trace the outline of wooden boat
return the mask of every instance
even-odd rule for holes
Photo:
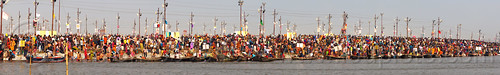
[[[248,61],[250,59],[248,57],[242,56],[236,56],[237,59],[235,60],[239,62],[244,61]]]
[[[269,58],[269,59],[274,61],[275,60],[284,60],[284,58]]]
[[[477,53],[469,53],[468,57],[469,56],[479,56],[479,54]]]
[[[54,56],[47,56],[47,54],[45,53],[40,53],[34,56],[30,56],[26,57],[26,61],[29,62],[30,62],[30,58],[31,60],[31,62],[34,63],[55,63],[64,62],[65,60],[65,55],[61,53],[58,53]]]
[[[161,61],[162,57],[160,56],[153,56],[153,54],[149,53],[147,53],[147,56],[145,56],[142,54],[135,55],[137,56],[133,59],[136,61],[145,62],[154,62]]]
[[[335,59],[346,59],[346,57],[344,56],[337,56],[329,55],[325,57],[327,58],[326,59],[334,60]]]
[[[441,55],[441,57],[453,57],[455,55],[451,54],[445,54]]]
[[[292,60],[314,60],[318,58],[315,57],[292,57]]]
[[[258,55],[250,59],[253,61],[264,62],[268,62],[272,61],[272,60],[266,57],[261,55]]]
[[[114,59],[111,61],[116,62],[131,62],[135,61],[134,58],[133,58],[126,54],[123,54],[125,55],[121,55],[118,59]]]

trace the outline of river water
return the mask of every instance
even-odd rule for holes
[[[500,75],[500,56],[494,56],[486,57],[482,57],[464,57],[442,58],[424,58],[402,59],[376,59],[350,60],[282,60],[270,62],[124,62],[120,63],[100,62],[69,62],[69,74],[72,75],[340,75],[419,75]],[[31,67],[32,75],[66,75],[66,63],[33,63]],[[4,62],[6,61],[0,63],[0,75],[29,75],[29,63],[21,62]]]

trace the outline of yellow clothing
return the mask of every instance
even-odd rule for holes
[[[21,40],[19,44],[19,47],[24,47],[25,45],[25,41],[23,40]]]

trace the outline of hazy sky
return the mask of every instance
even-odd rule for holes
[[[393,27],[395,23],[394,19],[398,17],[403,20],[399,22],[399,29],[402,35],[406,35],[404,18],[408,17],[412,19],[409,23],[411,29],[416,36],[420,36],[422,27],[425,27],[425,36],[429,38],[432,27],[432,20],[442,17],[443,21],[441,24],[442,35],[450,29],[454,39],[456,36],[456,26],[462,23],[462,38],[469,39],[472,32],[476,40],[480,28],[485,35],[485,39],[493,40],[495,34],[499,32],[500,22],[499,0],[244,0],[243,11],[250,15],[248,17],[250,34],[258,34],[259,14],[257,11],[262,2],[266,2],[265,25],[266,34],[272,34],[273,18],[273,9],[277,10],[278,16],[282,17],[282,23],[290,22],[297,25],[298,34],[316,34],[317,23],[316,18],[320,17],[322,23],[327,24],[327,15],[332,13],[332,32],[339,35],[342,22],[342,12],[346,11],[349,16],[347,20],[348,28],[347,33],[353,34],[353,25],[357,25],[361,20],[362,32],[363,35],[368,34],[368,21],[371,21],[371,31],[373,35],[373,18],[376,13],[378,17],[383,12],[384,14],[383,19],[384,31],[385,35],[393,36]],[[134,19],[138,19],[137,12],[140,7],[143,14],[141,18],[141,30],[144,30],[145,20],[147,17],[149,26],[148,33],[153,32],[153,24],[156,19],[155,13],[158,8],[163,12],[162,4],[164,0],[57,0],[61,2],[61,32],[65,32],[66,17],[69,13],[72,31],[76,33],[75,25],[76,13],[76,9],[80,7],[81,13],[80,18],[82,21],[82,29],[85,29],[85,16],[88,15],[89,27],[89,32],[94,32],[95,22],[97,19],[99,28],[103,24],[102,20],[106,19],[108,33],[116,33],[116,15],[120,12],[120,34],[131,34]],[[220,22],[224,20],[227,24],[227,32],[233,32],[233,25],[239,26],[239,8],[237,4],[238,0],[166,0],[170,4],[167,8],[167,19],[170,25],[174,25],[171,29],[175,29],[175,22],[178,21],[181,30],[187,30],[189,21],[189,16],[190,12],[194,13],[195,33],[203,33],[203,24],[207,25],[206,29],[207,33],[213,33],[213,20],[216,16],[219,19],[217,27],[217,33],[220,33]],[[4,7],[4,11],[14,18],[14,24],[18,23],[18,12],[21,11],[21,19],[23,26],[21,32],[26,32],[26,17],[28,8],[31,8],[30,12],[34,12],[33,0],[12,0]],[[37,11],[43,19],[51,20],[51,0],[39,0],[40,4]],[[3,21],[3,30],[6,34],[10,21]],[[58,16],[58,5],[56,2],[56,16]],[[378,19],[377,24],[380,28],[380,19]],[[282,31],[285,34],[285,25]],[[50,21],[45,24],[50,25]],[[276,33],[279,33],[278,28]]]

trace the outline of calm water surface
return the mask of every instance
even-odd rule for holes
[[[69,69],[70,75],[286,75],[356,75],[500,75],[500,56],[493,56],[491,57],[465,57],[443,58],[424,58],[402,59],[374,59],[352,60],[284,60],[269,62],[138,62],[120,63],[98,62],[70,62]],[[32,63],[32,75],[66,75],[66,63]],[[0,62],[0,75],[29,75],[29,63],[21,62],[4,62]]]

